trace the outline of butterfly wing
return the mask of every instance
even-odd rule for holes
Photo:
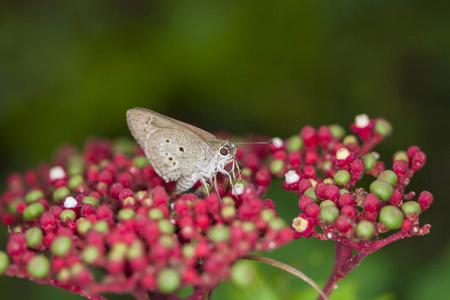
[[[135,108],[127,111],[127,120],[131,133],[141,146],[150,162],[160,177],[167,181],[176,181],[182,177],[191,179],[193,185],[197,179],[198,166],[208,153],[208,144],[204,141],[203,136],[206,136],[216,138],[212,135],[191,125],[175,120],[152,111],[140,108]],[[202,136],[196,131],[202,132]],[[191,128],[198,129],[195,131]]]
[[[130,123],[133,123],[137,125],[134,129],[138,131],[141,124],[143,124],[138,121],[144,121],[153,116],[153,117],[158,119],[158,123],[162,124],[165,120],[167,124],[171,124],[175,123],[183,128],[186,128],[190,130],[194,133],[198,135],[202,138],[206,140],[213,140],[218,139],[214,135],[208,132],[197,127],[169,117],[165,116],[153,111],[147,109],[141,108],[134,108],[127,111],[127,117],[128,125],[134,136],[134,134]],[[135,120],[135,122],[130,122],[130,120]]]

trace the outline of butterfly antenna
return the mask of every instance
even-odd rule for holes
[[[249,142],[235,143],[233,143],[237,145],[252,144],[271,144],[275,142],[271,141],[268,141],[266,142]]]

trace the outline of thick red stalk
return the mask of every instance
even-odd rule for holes
[[[328,297],[341,279],[345,277],[368,255],[391,243],[409,236],[409,233],[400,231],[382,240],[371,242],[362,242],[354,244],[345,239],[341,239],[335,243],[335,256],[333,268],[329,277],[323,289],[323,290]],[[354,248],[357,252],[353,257],[352,255]],[[318,300],[323,300],[322,296],[318,296]]]

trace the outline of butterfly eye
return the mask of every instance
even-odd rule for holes
[[[223,147],[220,149],[220,154],[224,156],[228,155],[229,151],[227,148]]]

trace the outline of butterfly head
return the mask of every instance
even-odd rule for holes
[[[222,160],[227,161],[227,162],[234,159],[237,150],[237,146],[231,142],[226,140],[224,140],[219,146],[218,154],[221,159]]]

